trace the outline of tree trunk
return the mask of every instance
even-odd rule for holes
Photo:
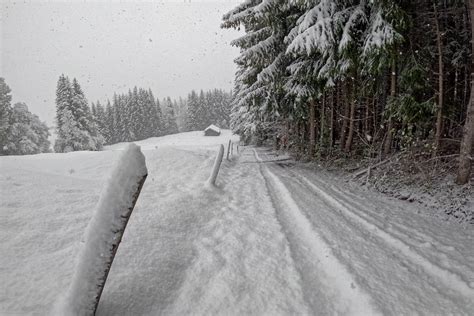
[[[442,37],[439,24],[438,17],[438,13],[437,8],[435,3],[433,6],[434,7],[435,19],[436,38],[438,54],[438,96],[437,113],[436,128],[434,149],[433,153],[433,157],[436,156],[439,149],[443,130],[443,118],[444,96],[444,77],[443,48]]]
[[[350,112],[348,89],[347,84],[349,83],[345,82],[342,82],[342,98],[340,99],[344,99],[344,110],[343,123],[341,128],[340,145],[341,150],[343,150],[345,145],[346,137],[346,132],[348,124],[349,110]]]
[[[350,111],[349,130],[348,135],[344,149],[345,152],[350,152],[351,150],[354,132],[355,122],[356,99],[356,97],[355,80],[354,79],[353,86],[351,95],[352,99],[351,102]]]
[[[315,125],[315,103],[313,99],[309,101],[309,130],[310,128],[309,135],[309,155],[311,159],[314,155],[316,142]]]
[[[390,115],[388,120],[387,129],[387,136],[385,140],[384,147],[384,156],[388,155],[391,151],[393,135],[393,120],[391,115]],[[394,60],[392,64],[391,77],[391,84],[390,95],[391,99],[395,98],[396,94],[396,63]]]
[[[325,123],[325,113],[326,109],[325,108],[326,102],[325,97],[325,93],[323,93],[322,98],[321,104],[320,121],[320,142],[320,146],[319,144],[320,149],[324,148],[325,128],[326,128]]]
[[[330,121],[330,125],[329,129],[330,135],[330,142],[329,146],[332,152],[332,148],[334,145],[334,135],[335,137],[334,130],[334,126],[335,128],[334,121],[334,108],[336,105],[335,103],[337,99],[337,88],[336,88],[333,93],[331,99]]]
[[[373,122],[372,129],[372,141],[375,142],[377,141],[378,130],[380,125],[379,122],[379,118],[378,103],[377,105],[378,100],[377,100],[379,96],[375,95],[373,101],[373,107],[372,105],[373,111],[373,119],[372,124]]]
[[[474,68],[473,57],[471,54],[471,88],[470,99],[467,108],[467,113],[460,150],[459,167],[456,182],[459,184],[464,184],[468,182],[470,177],[471,171],[472,160],[471,156],[474,139]],[[471,25],[471,51],[474,55],[474,5],[471,0],[469,3],[469,10]]]
[[[372,102],[370,97],[367,97],[366,99],[365,110],[365,114],[363,130],[365,136],[370,134],[369,130],[370,126],[370,106]]]

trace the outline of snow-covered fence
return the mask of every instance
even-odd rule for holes
[[[218,153],[214,162],[213,168],[210,176],[207,182],[210,185],[215,185],[216,179],[222,162],[224,151],[224,147],[221,143]]]
[[[147,176],[147,170],[144,156],[138,146],[130,143],[123,153],[105,187],[102,192],[97,208],[86,230],[85,242],[74,275],[71,286],[64,299],[57,307],[56,313],[63,315],[94,315],[98,305],[106,280],[129,219]]]

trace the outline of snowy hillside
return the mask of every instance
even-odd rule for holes
[[[471,314],[474,309],[474,231],[424,214],[418,206],[352,187],[339,181],[286,163],[270,162],[283,159],[261,149],[241,147],[239,155],[235,150],[231,161],[224,161],[215,188],[205,186],[219,145],[238,138],[225,129],[219,137],[206,137],[200,132],[184,133],[137,142],[146,157],[148,176],[112,267],[98,310],[98,315],[148,315],[311,314]],[[70,285],[87,225],[92,215],[104,182],[125,143],[106,147],[104,151],[0,157],[0,268],[0,314],[48,314]]]

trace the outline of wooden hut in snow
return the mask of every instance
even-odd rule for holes
[[[222,133],[221,132],[220,128],[216,126],[211,124],[211,125],[207,127],[204,131],[204,135],[207,136],[218,136]]]

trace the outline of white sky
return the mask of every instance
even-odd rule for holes
[[[17,2],[1,0],[0,73],[12,90],[13,102],[26,102],[30,110],[49,124],[54,123],[55,107],[54,101],[57,79],[61,73],[78,79],[89,101],[104,101],[116,92],[122,93],[135,86],[151,88],[157,97],[185,97],[191,89],[232,88],[235,68],[233,61],[239,51],[228,43],[239,35],[238,31],[220,29],[222,15],[237,5],[237,1],[199,2],[186,3],[182,1],[152,2],[130,1],[125,2],[109,1],[52,2],[36,1]]]

